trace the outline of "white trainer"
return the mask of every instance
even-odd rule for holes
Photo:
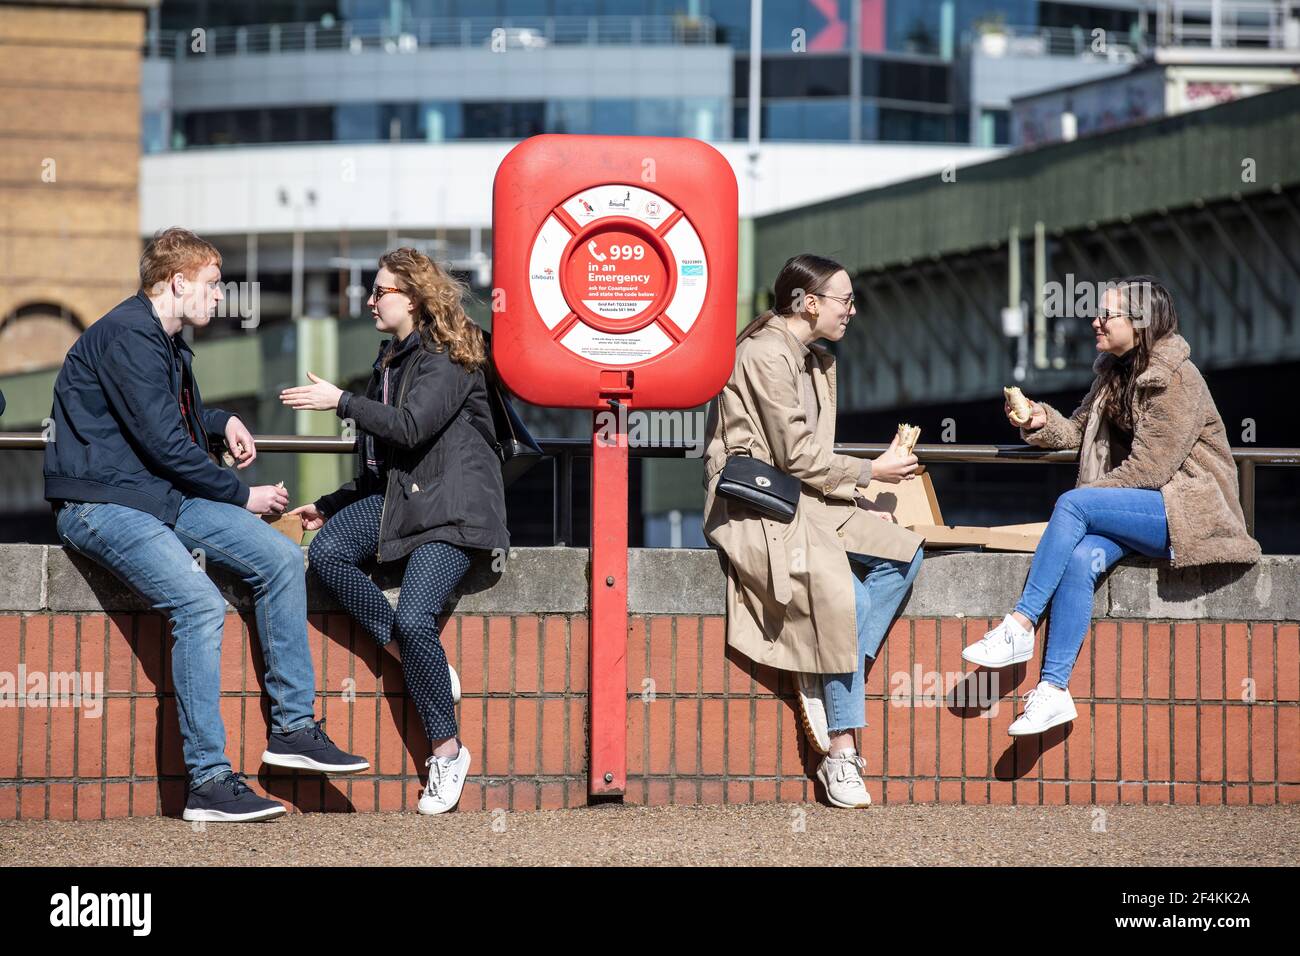
[[[427,815],[441,814],[455,807],[460,798],[471,761],[471,754],[463,744],[455,758],[430,757],[425,761],[429,771],[428,781],[417,805],[418,812]]]
[[[837,808],[862,808],[870,805],[871,799],[860,773],[865,766],[865,760],[851,749],[832,755],[827,755],[818,767],[816,774],[826,791],[829,802]]]
[[[1077,710],[1068,689],[1059,688],[1045,681],[1041,681],[1026,697],[1023,713],[1008,727],[1008,734],[1012,736],[1033,735],[1078,718]]]
[[[459,702],[461,699],[461,686],[459,677],[455,669],[448,663],[448,667],[450,679],[451,691],[453,702]]]
[[[799,672],[795,673],[803,725],[810,746],[819,754],[829,754],[830,740],[824,696],[823,675]]]
[[[988,668],[1000,668],[1027,661],[1032,657],[1035,643],[1034,631],[1023,628],[1011,615],[1007,615],[1002,622],[988,632],[979,640],[965,648],[962,653],[963,659],[971,663]]]

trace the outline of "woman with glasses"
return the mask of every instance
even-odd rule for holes
[[[471,761],[471,754],[458,740],[454,703],[460,692],[440,641],[438,620],[445,603],[467,571],[476,552],[506,553],[509,545],[500,463],[490,442],[495,441],[484,370],[488,359],[483,335],[462,309],[464,286],[416,249],[402,248],[384,254],[368,304],[378,330],[392,335],[380,348],[364,397],[308,374],[313,384],[283,390],[282,402],[296,409],[332,410],[355,424],[358,434],[357,477],[337,491],[294,510],[306,530],[321,529],[309,546],[310,568],[381,646],[396,638],[407,688],[419,713],[431,747],[428,782],[417,808],[422,814],[439,814],[457,805]],[[373,558],[381,562],[407,561],[396,611],[360,565]]]
[[[913,476],[918,459],[897,449],[897,436],[886,452],[873,461],[835,454],[836,372],[834,356],[816,342],[841,340],[855,311],[851,280],[839,263],[815,255],[800,255],[788,260],[775,280],[775,307],[752,322],[738,337],[735,367],[710,415],[706,451],[705,535],[727,557],[727,644],[759,663],[796,674],[803,725],[811,747],[825,756],[816,771],[832,806],[865,808],[871,801],[861,776],[864,762],[855,749],[854,730],[865,726],[865,661],[874,658],[922,562],[921,536],[897,526],[888,512],[874,509],[861,492],[873,478],[893,483]],[[716,494],[718,478],[731,454],[748,454],[801,481],[795,517],[788,524],[766,517],[742,502]]]
[[[1153,277],[1137,276],[1105,282],[1093,326],[1098,357],[1093,366],[1096,376],[1087,395],[1068,419],[1046,403],[1031,403],[1032,417],[1020,428],[1024,441],[1046,448],[1079,450],[1078,486],[1060,497],[1037,549],[1021,599],[1003,621],[962,652],[968,662],[995,669],[1027,661],[1033,655],[1036,625],[1050,603],[1051,613],[1039,684],[1027,696],[1023,712],[1008,728],[1012,736],[1037,734],[1076,718],[1077,712],[1066,685],[1090,627],[1094,587],[1100,575],[1133,551],[1183,567],[1216,563],[1255,563],[1261,548],[1248,534],[1239,502],[1236,470],[1223,422],[1201,374],[1191,361],[1189,345],[1178,333],[1178,320],[1169,291]],[[1005,411],[1013,424],[1019,424],[1008,404]]]

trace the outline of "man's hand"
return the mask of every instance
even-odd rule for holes
[[[285,388],[280,394],[281,403],[296,409],[307,410],[333,411],[337,408],[342,389],[318,377],[309,371],[308,376],[313,385]]]
[[[232,416],[228,421],[224,434],[227,447],[235,462],[236,467],[241,470],[249,466],[255,461],[257,454],[253,437],[245,425],[238,417]]]
[[[914,454],[903,455],[898,449],[898,438],[897,433],[886,451],[872,462],[871,477],[889,483],[896,483],[904,479],[909,479],[913,477],[917,467],[918,459]]]
[[[304,531],[312,531],[317,530],[323,526],[325,519],[313,503],[300,506],[290,511],[289,515],[299,515]]]
[[[282,514],[288,504],[288,494],[283,485],[264,485],[251,487],[248,501],[245,506],[246,510],[258,515],[273,514]]]

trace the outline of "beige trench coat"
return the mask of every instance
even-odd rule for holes
[[[834,454],[836,391],[835,358],[823,348],[812,346],[814,383],[819,403],[816,431],[811,430],[801,400],[804,362],[800,342],[776,319],[738,344],[735,368],[720,397],[729,449],[742,449],[802,481],[802,494],[794,520],[787,524],[762,517],[745,505],[714,494],[718,476],[728,456],[719,422],[719,399],[711,406],[706,438],[704,533],[727,558],[727,643],[757,662],[779,669],[817,673],[847,673],[858,669],[854,583],[847,553],[860,553],[908,563],[925,540],[919,535],[869,514],[859,501],[860,459]]]

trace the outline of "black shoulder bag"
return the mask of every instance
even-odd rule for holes
[[[723,403],[724,390],[718,397],[719,416],[724,448],[728,455],[715,489],[715,494],[747,505],[766,517],[783,522],[790,522],[795,516],[800,495],[800,481],[769,464],[756,459],[746,450],[733,453],[727,441]]]

